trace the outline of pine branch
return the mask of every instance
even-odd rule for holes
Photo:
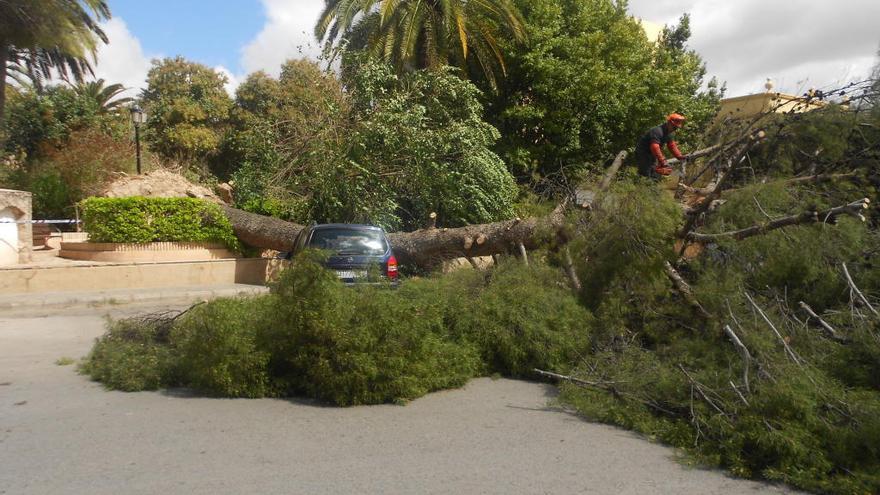
[[[814,311],[811,307],[801,300],[798,305],[811,317],[815,319],[830,339],[842,343],[847,343],[848,340],[837,333],[834,328],[818,315]]]
[[[699,312],[703,316],[708,319],[712,319],[712,316],[698,301],[690,287],[680,274],[679,274],[668,261],[664,263],[664,269],[667,276],[672,281],[676,291],[680,293],[687,303]]]
[[[758,235],[762,235],[774,230],[790,226],[811,223],[826,222],[843,214],[849,214],[865,222],[865,218],[860,212],[869,207],[870,201],[868,197],[848,204],[819,212],[810,211],[795,215],[779,218],[766,223],[757,224],[743,229],[715,234],[704,234],[693,232],[687,234],[686,239],[690,241],[704,244],[727,238],[732,238],[736,240],[741,240]]]
[[[842,263],[842,267],[846,278],[849,285],[851,289],[859,298],[859,299],[875,316],[880,317],[880,313],[872,306],[868,300],[861,291],[856,285],[849,273],[846,263]]]

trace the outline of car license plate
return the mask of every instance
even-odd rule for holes
[[[349,279],[362,278],[366,276],[366,271],[341,270],[336,271],[338,278],[343,279]]]

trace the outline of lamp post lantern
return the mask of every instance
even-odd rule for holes
[[[140,125],[145,122],[146,116],[142,109],[137,105],[135,105],[130,108],[131,119],[135,129],[136,153],[136,165],[137,174],[141,175],[141,153],[139,133]]]

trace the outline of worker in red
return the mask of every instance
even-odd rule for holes
[[[658,179],[662,176],[669,176],[673,169],[667,165],[667,161],[661,148],[665,144],[676,159],[684,161],[686,157],[680,152],[674,139],[673,134],[684,125],[686,118],[680,114],[674,113],[667,117],[667,121],[663,124],[652,128],[643,135],[637,143],[635,153],[639,174],[648,177]]]

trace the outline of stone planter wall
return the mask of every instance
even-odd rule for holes
[[[155,262],[215,260],[236,258],[236,255],[221,244],[207,243],[190,243],[162,242],[138,244],[132,243],[101,243],[79,242],[62,242],[59,256],[64,258],[87,261],[110,262]]]
[[[30,192],[4,189],[0,189],[0,217],[6,221],[16,223],[5,223],[0,226],[0,265],[11,265],[30,262],[32,257],[32,196]]]

